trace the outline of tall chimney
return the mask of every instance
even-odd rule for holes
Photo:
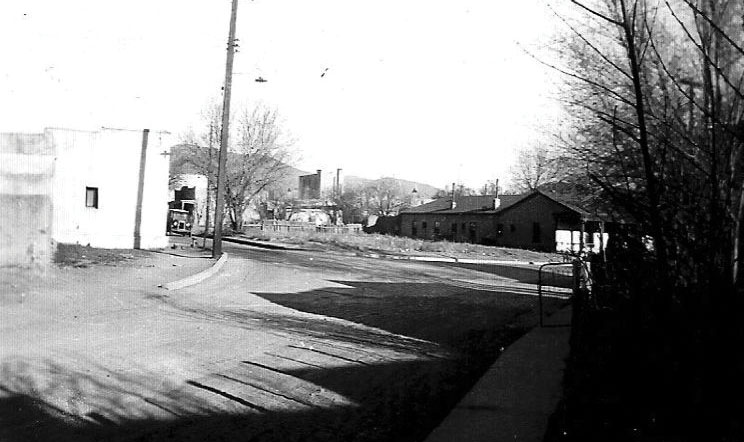
[[[493,200],[493,209],[495,210],[501,207],[501,198],[499,198],[499,180],[500,179],[496,178],[496,195],[494,195]]]
[[[456,187],[454,186],[456,185],[453,181],[452,185],[452,189],[451,193],[452,193],[451,205],[451,209],[455,209],[457,206],[457,204],[455,198],[455,191]]]
[[[501,203],[499,196],[499,181],[497,178],[495,186],[495,192],[493,208],[495,210],[499,208]]]
[[[320,199],[322,194],[321,170],[319,169],[315,172],[317,172],[317,189],[314,190],[315,195],[314,198]]]
[[[341,194],[342,189],[341,184],[341,173],[342,169],[341,168],[337,168],[336,173],[336,192],[339,197]]]

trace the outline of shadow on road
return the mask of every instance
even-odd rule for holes
[[[495,264],[450,263],[436,263],[436,265],[450,267],[456,267],[499,276],[515,280],[522,283],[533,284],[537,284],[539,279],[538,273],[540,269],[538,265],[527,267],[515,265]],[[543,284],[554,287],[573,288],[572,270],[570,266],[559,266],[555,267],[549,266],[543,272]]]
[[[345,287],[279,294],[258,294],[267,300],[311,314],[280,314],[234,307],[172,303],[173,313],[242,329],[253,329],[281,337],[278,345],[255,360],[237,360],[220,366],[219,371],[177,382],[162,374],[132,368],[124,373],[114,372],[86,357],[68,360],[4,361],[0,366],[0,441],[92,441],[96,440],[160,441],[244,440],[261,441],[416,441],[425,438],[506,347],[536,322],[534,297],[514,293],[471,290],[444,284],[335,281]],[[554,310],[565,304],[561,300],[547,300],[546,309]]]
[[[537,324],[537,299],[533,296],[525,296],[522,291],[513,291],[504,287],[501,292],[469,289],[443,283],[404,283],[345,281],[331,281],[347,288],[327,288],[295,293],[256,293],[261,297],[281,305],[306,312],[339,318],[377,328],[393,333],[433,342],[463,353],[480,352],[494,339],[493,335],[513,330],[519,333]],[[565,305],[565,301],[551,299],[544,302],[545,309],[548,314]]]

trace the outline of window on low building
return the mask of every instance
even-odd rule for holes
[[[413,237],[417,236],[417,225],[416,221],[413,221],[412,224],[411,228],[411,232]]]
[[[504,226],[502,223],[498,223],[496,227],[496,234],[499,236],[503,235],[504,231]]]
[[[532,241],[533,243],[537,243],[541,242],[541,232],[540,223],[538,222],[533,222],[533,230]]]
[[[98,187],[86,187],[86,199],[85,201],[86,207],[93,208],[98,208]]]
[[[422,223],[422,229],[425,230],[427,229],[427,223],[428,222],[424,221]]]
[[[457,223],[452,223],[451,226],[451,232],[454,236],[455,235],[457,234]]]
[[[434,224],[434,235],[439,235],[440,233],[440,222],[438,221],[437,220]]]
[[[476,243],[477,241],[477,223],[475,222],[470,222],[469,224],[468,237],[468,241],[472,243]]]

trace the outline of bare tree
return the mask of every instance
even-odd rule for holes
[[[403,190],[400,183],[396,180],[391,178],[382,178],[366,186],[363,191],[369,196],[369,208],[370,212],[378,215],[385,216],[395,215],[411,201],[407,201],[407,196]]]
[[[561,49],[567,66],[549,65],[567,75],[565,101],[575,119],[573,135],[564,140],[568,153],[583,162],[583,174],[600,189],[603,197],[622,207],[646,227],[654,240],[655,261],[665,286],[726,280],[730,287],[741,288],[740,265],[741,256],[742,94],[742,26],[736,24],[735,17],[740,17],[743,7],[740,2],[703,0],[696,2],[685,0],[659,2],[642,0],[600,0],[586,2],[570,1],[579,17],[559,15],[570,31]],[[701,202],[708,208],[700,212]]]
[[[220,145],[221,123],[221,105],[215,101],[208,104],[201,112],[202,124],[197,133],[192,127],[181,137],[182,145],[178,148],[173,150],[171,162],[171,170],[170,174],[171,180],[177,179],[178,175],[186,171],[194,172],[207,178],[206,200],[204,203],[205,225],[204,231],[205,239],[210,227],[210,214],[212,210],[212,199],[216,188],[218,164],[218,150]]]
[[[541,145],[536,143],[519,152],[516,164],[511,171],[511,176],[510,191],[516,193],[521,193],[535,190],[544,185],[558,181],[562,175],[560,162],[557,154]]]
[[[653,238],[650,254],[644,246],[633,247],[614,271],[621,276],[604,285],[609,294],[604,305],[615,308],[614,318],[629,329],[622,343],[640,346],[629,353],[650,362],[633,375],[650,385],[666,384],[665,395],[633,388],[628,402],[642,410],[638,421],[650,419],[683,429],[665,440],[742,440],[740,420],[731,391],[741,388],[741,373],[719,367],[743,367],[742,355],[729,349],[740,348],[744,334],[738,317],[744,292],[741,267],[744,170],[743,152],[744,144],[744,31],[741,21],[744,5],[740,0],[566,0],[570,13],[556,12],[568,28],[561,44],[561,62],[542,62],[565,75],[563,97],[572,117],[570,134],[562,138],[567,154],[581,162],[582,175],[598,190],[596,196],[631,215],[641,235],[648,234]],[[712,410],[695,422],[678,417],[695,415],[708,407]]]
[[[243,214],[257,195],[284,178],[288,168],[290,142],[283,138],[283,133],[279,123],[277,110],[256,107],[250,110],[244,109],[239,113],[237,121],[237,135],[227,168],[226,191],[226,202],[229,212],[230,221],[234,230],[242,229]]]
[[[498,179],[494,181],[492,180],[488,180],[479,191],[480,195],[495,195],[501,193],[501,189],[499,185],[499,181]]]
[[[291,157],[290,147],[293,143],[283,133],[277,111],[258,106],[251,109],[243,109],[237,113],[235,125],[236,134],[229,147],[226,175],[225,199],[230,224],[234,230],[240,230],[243,223],[243,217],[246,210],[262,192],[285,177]],[[221,112],[218,105],[209,105],[203,113],[204,126],[200,132],[190,130],[182,138],[182,151],[173,162],[180,167],[186,165],[208,178],[209,189],[213,190],[216,182],[217,164],[217,150],[219,143]]]
[[[451,198],[453,195],[453,188],[455,198],[466,196],[475,196],[479,194],[479,191],[466,186],[463,184],[454,184],[454,187],[450,185],[445,186],[445,189],[441,189],[436,192],[433,196],[434,199],[447,198]],[[481,189],[481,194],[484,189]]]

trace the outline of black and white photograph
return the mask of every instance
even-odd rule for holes
[[[379,0],[29,0],[0,3],[0,442],[189,441],[326,442],[743,442],[744,436],[744,2],[740,0]]]

